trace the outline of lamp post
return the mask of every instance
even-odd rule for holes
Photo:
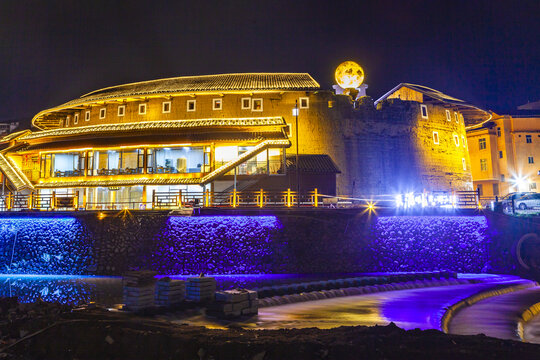
[[[297,99],[295,103],[295,107],[293,110],[293,115],[295,116],[296,120],[296,135],[295,133],[296,141],[296,179],[297,185],[297,207],[300,207],[300,192],[299,171],[299,135],[298,118],[299,112],[298,105],[298,101]]]

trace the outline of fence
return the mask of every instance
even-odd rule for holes
[[[289,189],[285,191],[266,191],[262,189],[255,191],[212,192],[208,190],[204,192],[158,192],[154,191],[151,195],[151,201],[116,201],[102,202],[88,201],[77,193],[59,194],[14,194],[0,195],[0,211],[44,210],[42,211],[63,210],[167,210],[196,207],[232,208],[300,207],[304,208],[311,207],[338,208],[365,207],[369,209],[384,208],[441,207],[466,208],[479,208],[480,200],[477,191],[448,193],[439,192],[429,193],[371,196],[362,198],[345,196],[330,196],[322,194],[315,187],[313,191],[298,193]]]

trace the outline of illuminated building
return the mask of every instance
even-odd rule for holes
[[[540,182],[540,109],[525,108],[530,114],[494,116],[492,120],[467,129],[467,133],[474,186],[484,196],[503,196],[511,192],[531,191],[539,192]]]
[[[335,91],[321,90],[319,84],[307,73],[256,73],[179,77],[114,86],[94,91],[61,105],[39,112],[32,120],[35,131],[26,130],[6,136],[1,140],[0,167],[10,191],[55,196],[75,194],[78,207],[94,209],[143,208],[161,193],[197,193],[201,199],[203,192],[214,194],[234,191],[296,189],[296,128],[293,110],[298,105],[298,144],[301,193],[318,189],[320,194],[353,196],[385,194],[407,191],[471,190],[472,183],[463,122],[474,123],[487,120],[489,113],[431,89],[413,84],[401,84],[375,102],[364,94],[367,86],[362,84],[364,72],[358,65],[346,81],[357,88],[345,89],[334,85]]]

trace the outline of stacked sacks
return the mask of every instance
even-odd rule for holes
[[[162,278],[157,282],[155,290],[155,305],[160,306],[173,306],[178,304],[184,300],[186,292],[185,281],[181,280],[173,280],[168,277],[164,277],[166,278]]]
[[[258,314],[258,303],[257,292],[255,291],[244,289],[235,289],[233,290],[229,290],[217,292],[215,294],[215,301],[208,306],[207,311],[207,315],[221,317],[238,317],[242,315],[253,315]]]
[[[154,306],[154,298],[155,278],[156,272],[150,271],[134,271],[126,273],[123,277],[123,295],[124,309],[131,311],[139,311]]]
[[[188,278],[188,282],[186,292],[186,299],[199,302],[213,300],[216,289],[216,282],[215,278],[210,277],[206,277],[202,276],[196,277]]]

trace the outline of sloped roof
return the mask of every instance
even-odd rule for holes
[[[300,171],[306,173],[342,173],[337,166],[333,161],[329,155],[309,154],[299,154],[298,158],[299,166]],[[296,169],[296,155],[289,155],[286,159],[286,164],[288,172]]]
[[[439,91],[425,86],[408,83],[401,83],[382,96],[373,103],[376,105],[387,98],[391,95],[403,87],[406,87],[421,93],[426,96],[432,99],[455,106],[462,112],[467,122],[467,125],[476,125],[492,118],[492,114],[488,111],[467,103],[463,100],[450,96]]]

